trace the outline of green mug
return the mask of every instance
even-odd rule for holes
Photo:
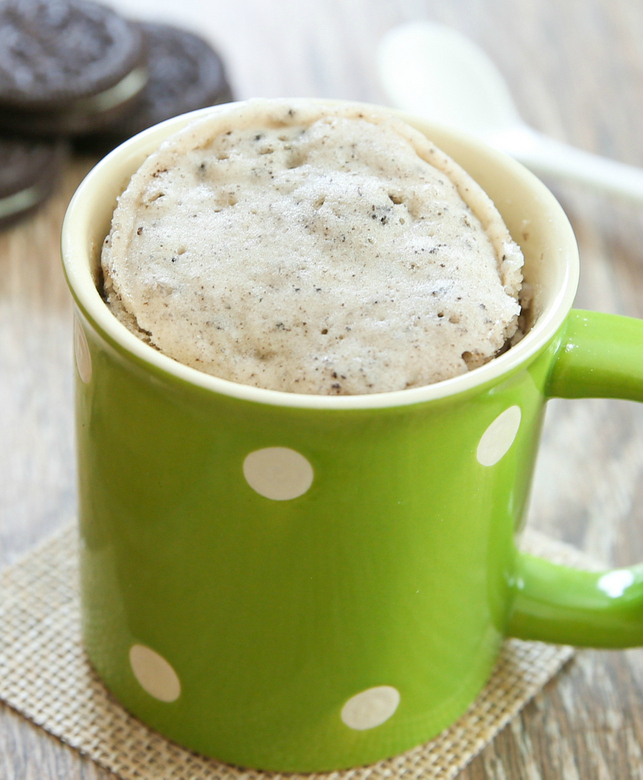
[[[62,240],[65,271],[75,302],[76,398],[83,637],[91,663],[116,698],[142,721],[183,746],[232,764],[274,771],[325,771],[362,765],[400,753],[437,735],[470,705],[490,675],[505,636],[598,647],[643,645],[643,566],[597,573],[573,570],[520,552],[517,545],[525,514],[546,401],[552,397],[612,397],[643,400],[643,323],[628,318],[571,310],[579,269],[576,241],[565,214],[550,192],[526,169],[475,140],[409,116],[401,115],[461,164],[491,196],[526,256],[525,278],[534,291],[533,325],[522,341],[483,367],[431,386],[366,396],[309,396],[247,387],[207,375],[177,363],[139,340],[112,316],[98,292],[100,251],[117,198],[133,172],[162,139],[204,111],[161,124],[125,143],[96,166],[79,188],[66,215]]]

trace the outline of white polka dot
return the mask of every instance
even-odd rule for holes
[[[274,500],[286,500],[293,499],[305,493],[311,486],[313,479],[313,468],[307,459],[299,453],[289,448],[281,447],[269,447],[252,452],[245,459],[243,466],[243,473],[248,483],[256,492],[265,497]]]
[[[134,643],[129,652],[130,663],[135,676],[141,686],[149,695],[163,702],[171,702],[176,700],[181,692],[180,680],[171,665],[158,653],[146,646]]]
[[[368,689],[354,696],[345,703],[342,709],[341,716],[342,721],[349,727],[356,730],[367,730],[380,725],[386,721],[395,713],[400,701],[400,695],[396,688],[384,685]]]
[[[86,384],[90,382],[92,374],[92,369],[91,358],[85,333],[79,320],[75,317],[74,326],[74,350],[76,366],[81,380]]]
[[[609,572],[600,577],[597,584],[599,589],[612,598],[618,598],[634,583],[635,579],[634,575],[629,569],[622,569]]]
[[[479,443],[477,450],[477,460],[484,466],[493,466],[507,453],[514,441],[518,432],[521,420],[521,410],[519,406],[512,406],[500,414],[485,431]]]

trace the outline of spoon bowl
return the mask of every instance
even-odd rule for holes
[[[425,23],[412,23],[394,28],[383,39],[380,49],[380,74],[385,91],[396,107],[480,136],[488,136],[522,122],[505,81],[496,66],[477,45],[454,29],[442,25]]]
[[[580,150],[542,134],[530,127],[522,120],[503,77],[489,57],[472,41],[454,29],[436,23],[414,22],[393,28],[385,36],[380,45],[378,63],[381,81],[389,101],[396,107],[435,122],[447,125],[477,136],[496,148],[514,157],[538,174],[556,176],[581,183],[601,191],[627,198],[643,205],[643,173],[641,169]]]

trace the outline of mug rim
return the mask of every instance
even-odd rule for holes
[[[387,392],[336,396],[296,393],[250,386],[224,379],[202,372],[165,355],[137,337],[111,313],[97,288],[92,271],[92,256],[97,247],[88,244],[85,226],[95,219],[94,205],[105,183],[113,178],[112,167],[128,165],[131,175],[164,139],[193,120],[224,111],[234,104],[228,103],[187,113],[162,122],[129,139],[111,152],[90,171],[78,187],[67,208],[61,233],[63,266],[69,288],[80,310],[96,330],[116,348],[163,375],[217,394],[264,405],[296,408],[350,410],[398,407],[423,403],[461,394],[497,381],[527,362],[545,347],[564,323],[575,298],[579,275],[579,260],[575,236],[563,209],[549,189],[533,174],[518,162],[470,135],[408,113],[387,107],[353,101],[307,98],[305,100],[331,106],[349,104],[391,113],[428,135],[432,130],[444,134],[502,168],[533,191],[542,209],[547,209],[558,218],[560,227],[567,233],[567,248],[563,279],[553,299],[522,339],[505,352],[484,365],[460,375],[428,385]],[[109,206],[110,218],[116,203],[110,200]]]

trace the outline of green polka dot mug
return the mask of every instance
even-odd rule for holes
[[[593,574],[555,565],[517,550],[546,402],[550,397],[613,397],[643,400],[643,324],[633,319],[571,310],[579,272],[575,237],[561,208],[545,187],[523,167],[474,140],[405,116],[473,175],[493,199],[526,256],[525,278],[534,291],[534,324],[521,342],[483,367],[433,386],[366,396],[306,396],[252,388],[205,375],[169,359],[136,338],[110,314],[97,290],[99,255],[117,197],[147,154],[188,120],[183,116],[146,131],[114,151],[90,173],[71,202],[62,233],[64,265],[75,303],[76,392],[83,635],[89,658],[116,699],[143,721],[179,744],[231,764],[277,771],[323,771],[366,764],[397,754],[435,736],[466,709],[489,677],[504,636],[600,647],[643,645],[643,567]]]

